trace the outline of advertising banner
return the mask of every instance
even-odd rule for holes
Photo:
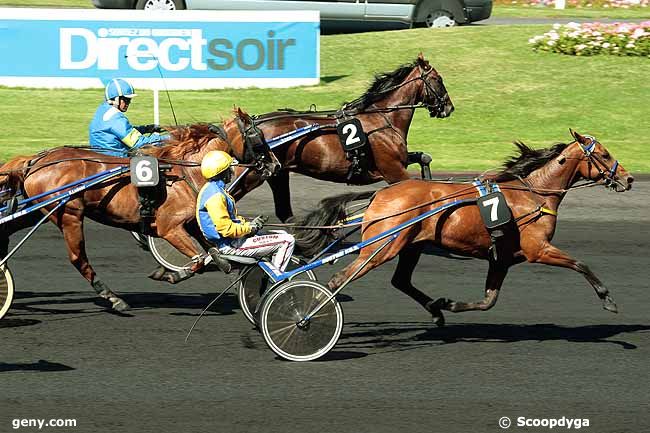
[[[102,87],[110,79],[116,77],[126,78],[139,88],[179,90],[236,87],[284,87],[319,84],[320,31],[319,14],[315,11],[168,11],[76,9],[22,9],[2,8],[0,15],[0,85],[53,88],[57,87],[78,88]]]

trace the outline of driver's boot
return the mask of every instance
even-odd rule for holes
[[[231,273],[232,267],[231,263],[227,260],[221,257],[220,251],[215,247],[211,247],[208,251],[208,253],[217,267],[223,272],[227,274]]]

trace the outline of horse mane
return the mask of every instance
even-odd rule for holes
[[[569,144],[563,143],[557,143],[549,148],[537,149],[532,149],[524,143],[520,141],[512,142],[517,148],[519,155],[514,156],[504,162],[502,171],[496,174],[493,179],[496,182],[500,182],[512,180],[519,178],[525,178],[533,171],[543,166],[552,159],[558,156]]]
[[[196,124],[184,125],[168,128],[171,135],[164,146],[148,148],[146,153],[150,154],[162,159],[173,159],[178,160],[183,159],[186,155],[197,153],[214,138],[222,139],[219,134],[213,131],[209,123],[198,123]]]
[[[402,65],[392,72],[386,73],[375,74],[375,79],[373,83],[363,95],[353,101],[344,104],[345,109],[357,109],[362,110],[367,108],[377,101],[383,98],[386,91],[402,83],[417,64],[417,61],[412,63]]]

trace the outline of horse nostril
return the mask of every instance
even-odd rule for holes
[[[628,184],[632,184],[634,181],[634,177],[630,176],[626,179]]]

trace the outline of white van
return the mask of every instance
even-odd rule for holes
[[[165,10],[186,9],[227,10],[319,10],[321,18],[321,27],[325,30],[339,28],[348,28],[356,30],[379,28],[405,28],[417,26],[445,27],[482,20],[490,16],[492,8],[492,0],[341,0],[335,1],[303,0],[130,0],[92,0],[94,5],[99,8],[146,9],[161,9]]]

